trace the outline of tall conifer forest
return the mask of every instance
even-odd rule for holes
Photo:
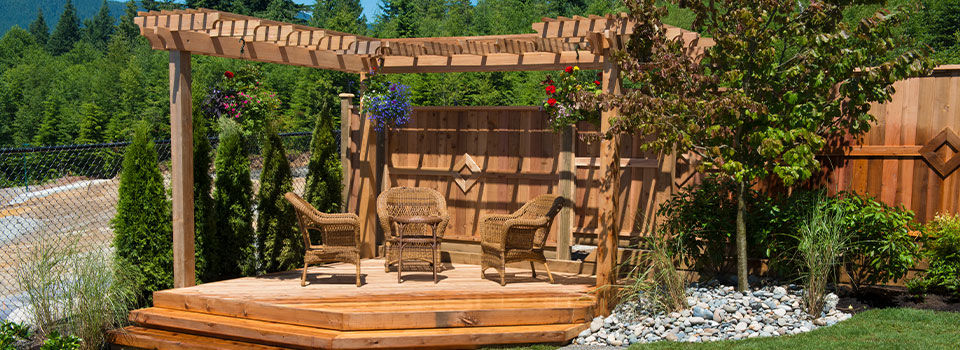
[[[29,26],[8,28],[0,40],[0,148],[110,142],[130,139],[135,121],[146,121],[154,136],[165,137],[169,134],[168,65],[166,52],[152,50],[132,23],[137,11],[189,7],[201,7],[385,38],[532,33],[531,24],[545,17],[602,14],[625,10],[619,0],[380,0],[376,18],[365,17],[359,0],[321,0],[302,6],[291,0],[146,0],[128,2],[120,18],[112,16],[106,1],[92,17],[82,18],[69,0],[55,22],[38,11],[18,15],[37,16]],[[280,131],[311,131],[320,116],[339,124],[338,92],[356,92],[359,86],[357,75],[299,67],[259,63],[197,55],[193,57],[193,92],[196,117],[201,118],[203,98],[227,71],[235,71],[252,64],[262,71],[263,87],[277,93],[279,108],[274,112]],[[410,85],[413,105],[541,105],[543,96],[539,84],[548,72],[484,73],[412,74],[392,76],[388,79]],[[904,31],[904,47],[923,44],[932,47],[941,63],[960,63],[960,34],[960,5],[954,0],[921,0]],[[663,21],[690,29],[691,16],[665,2],[671,13]],[[849,21],[857,21],[883,6],[866,4],[848,14]],[[915,4],[915,0],[888,0],[886,5]],[[211,135],[218,132],[214,118],[207,118]]]

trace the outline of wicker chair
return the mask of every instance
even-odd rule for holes
[[[301,286],[306,286],[307,266],[335,262],[343,262],[356,265],[356,284],[358,288],[361,284],[360,257],[360,246],[361,242],[358,216],[352,213],[330,214],[320,212],[294,192],[287,192],[285,197],[295,209],[305,248],[303,273],[301,279]],[[321,245],[314,244],[311,239],[309,230],[315,230],[321,232]]]
[[[399,263],[399,252],[396,242],[397,231],[396,226],[391,220],[392,217],[405,216],[439,216],[442,221],[437,226],[437,237],[441,239],[449,221],[449,217],[446,206],[446,201],[438,191],[427,188],[394,187],[380,194],[377,200],[378,217],[385,236],[385,253],[386,257],[384,268],[386,272],[390,272],[390,266]],[[420,260],[431,264],[435,272],[438,267],[433,263],[433,251],[430,246],[408,246],[403,251],[403,260]],[[404,236],[431,236],[431,228],[427,225],[410,224],[404,228]]]
[[[480,221],[481,247],[482,251],[481,262],[481,278],[486,278],[485,271],[489,268],[494,268],[499,272],[501,285],[505,285],[505,269],[507,263],[519,261],[530,261],[532,276],[536,277],[534,262],[542,263],[546,268],[550,282],[554,283],[553,277],[546,262],[543,249],[552,221],[563,205],[563,198],[556,195],[545,194],[537,197],[512,214],[505,215],[499,214],[482,216]]]

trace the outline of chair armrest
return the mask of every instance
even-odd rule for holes
[[[508,230],[515,227],[521,227],[538,228],[545,227],[548,222],[549,222],[549,218],[545,217],[541,217],[533,219],[513,219],[507,220],[504,224],[506,229]]]
[[[343,217],[325,218],[321,217],[316,220],[317,225],[346,225],[359,226],[359,222],[358,218],[354,217]]]

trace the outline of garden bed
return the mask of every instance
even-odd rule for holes
[[[876,287],[865,287],[858,296],[847,290],[841,291],[837,309],[849,313],[858,313],[873,309],[892,308],[905,308],[925,310],[960,312],[960,298],[951,297],[937,294],[927,294],[923,298],[919,298],[907,292],[906,288],[898,287],[881,286]]]

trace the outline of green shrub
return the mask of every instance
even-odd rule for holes
[[[342,199],[342,167],[336,141],[334,137],[332,122],[329,117],[321,115],[317,118],[310,145],[311,153],[305,187],[304,198],[321,212],[332,213],[339,212]]]
[[[214,199],[217,216],[217,229],[212,236],[214,244],[205,245],[206,269],[205,274],[210,281],[233,278],[243,275],[253,275],[256,271],[252,208],[252,184],[250,176],[250,164],[243,134],[238,124],[228,119],[220,119],[220,140],[215,161]]]
[[[798,226],[798,252],[805,268],[804,273],[805,284],[803,300],[807,313],[818,318],[823,312],[826,287],[829,282],[849,245],[849,237],[843,225],[843,213],[829,208],[829,198],[823,198],[808,208],[807,218]]]
[[[928,260],[929,266],[923,278],[923,289],[931,291],[960,297],[960,215],[938,215],[924,227],[925,241],[925,251],[924,255]]]
[[[746,193],[748,255],[768,259],[771,274],[784,279],[792,279],[805,269],[803,260],[797,253],[799,229],[808,218],[809,208],[821,205],[838,214],[845,237],[849,238],[849,249],[844,256],[843,263],[855,289],[861,285],[884,283],[902,278],[918,259],[918,243],[909,233],[913,225],[914,214],[900,207],[891,207],[870,197],[846,192],[825,199],[824,190],[798,190],[773,196],[751,189]],[[701,184],[685,188],[659,208],[658,214],[665,218],[658,229],[673,236],[682,258],[707,278],[732,270],[732,238],[735,231],[736,204],[734,183],[707,177]]]
[[[286,157],[281,138],[269,125],[264,135],[262,154],[264,165],[260,178],[260,185],[257,197],[258,208],[257,227],[257,237],[258,259],[261,271],[268,272],[284,271],[299,268],[303,261],[303,242],[297,229],[296,217],[292,207],[284,198],[284,194],[293,190],[291,173],[289,163]]]
[[[712,278],[719,274],[732,271],[733,260],[727,258],[733,256],[732,239],[735,233],[735,222],[737,207],[735,192],[737,184],[730,181],[725,181],[714,178],[707,178],[700,184],[687,187],[662,205],[657,214],[665,219],[658,229],[664,235],[671,236],[681,259],[702,273],[704,278]],[[790,226],[792,223],[780,223],[784,219],[778,217],[781,211],[776,200],[760,192],[750,189],[745,196],[747,207],[746,223],[749,256],[764,258],[780,255],[789,250],[782,248],[780,233],[793,231],[785,231],[778,226]]]
[[[853,288],[857,291],[863,284],[881,284],[903,278],[919,259],[919,246],[916,238],[910,235],[910,231],[914,226],[914,213],[899,207],[889,206],[871,197],[844,191],[831,201],[830,209],[842,213],[843,225],[850,238],[850,248],[844,258],[844,266]]]
[[[193,137],[194,147],[193,158],[195,235],[196,249],[195,254],[197,280],[205,282],[215,281],[220,277],[216,275],[216,268],[211,268],[210,264],[220,264],[218,257],[210,256],[218,253],[217,246],[224,243],[217,241],[216,208],[211,192],[213,180],[210,175],[211,161],[211,147],[204,118],[194,118],[194,130]]]
[[[16,350],[17,343],[29,339],[30,335],[29,327],[14,322],[6,321],[0,321],[0,350]]]
[[[119,264],[133,266],[144,274],[142,296],[148,299],[151,292],[172,287],[172,234],[170,205],[158,165],[158,156],[145,124],[137,126],[133,142],[126,148],[120,180],[118,195],[117,214],[111,222],[115,233],[113,244]]]
[[[62,335],[58,332],[55,331],[50,333],[47,338],[41,345],[40,350],[77,350],[81,349],[82,339],[72,335]]]

